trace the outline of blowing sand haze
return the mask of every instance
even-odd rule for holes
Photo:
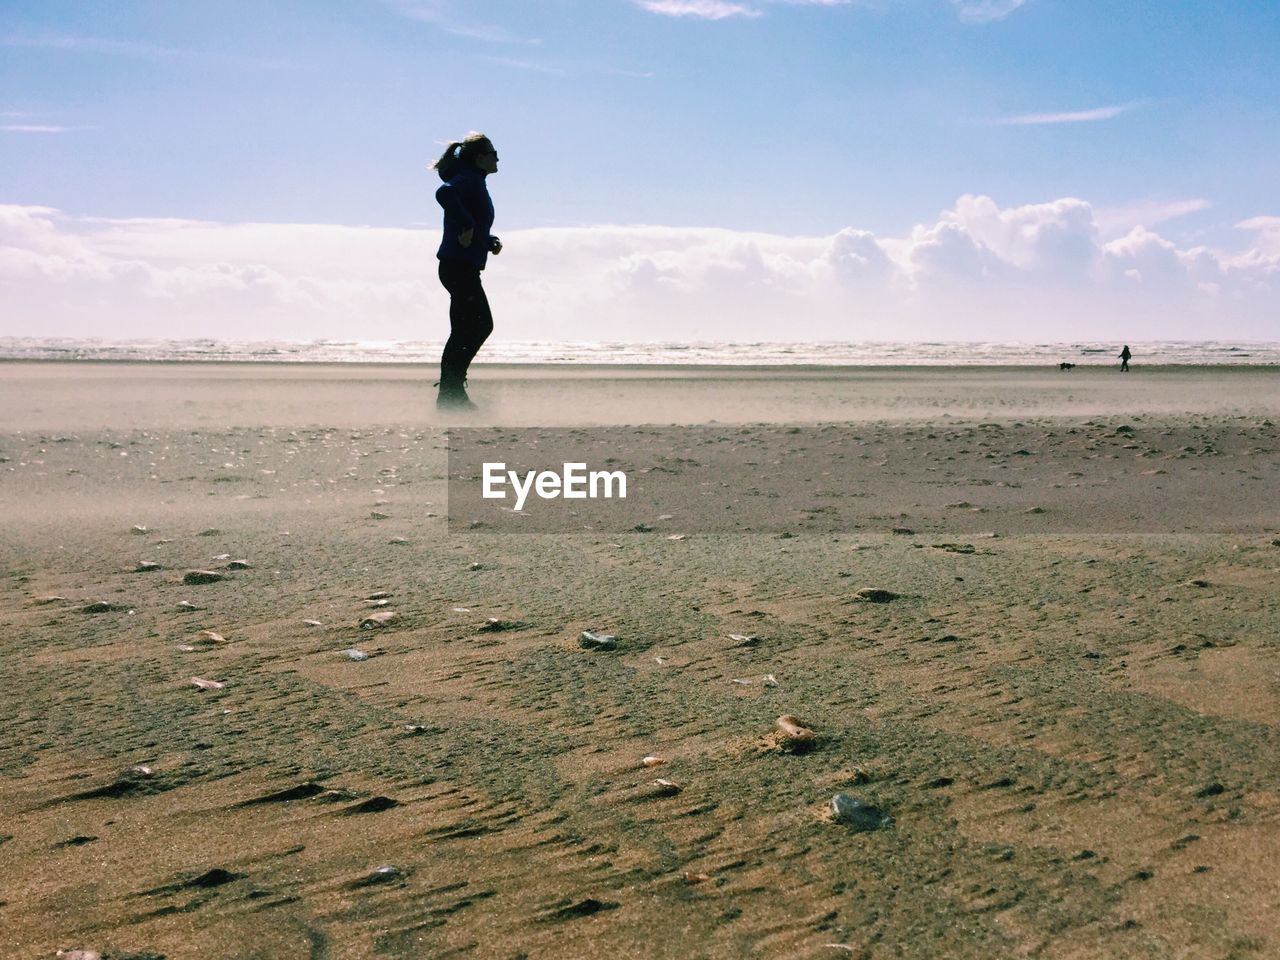
[[[541,424],[598,430],[629,448],[638,468],[671,465],[667,440],[648,444],[635,412],[695,428],[706,450],[760,483],[758,499],[795,524],[768,534],[701,533],[683,526],[692,504],[675,500],[628,532],[535,534],[449,528],[445,439],[416,368],[9,364],[0,366],[0,553],[3,557],[0,783],[0,920],[6,957],[44,957],[78,949],[109,957],[1268,957],[1280,950],[1274,866],[1280,856],[1280,744],[1276,638],[1280,545],[1272,493],[1280,476],[1280,391],[1270,370],[1073,371],[1069,386],[1056,370],[813,371],[558,371],[554,397],[537,369],[484,371],[497,408],[519,389]],[[824,448],[857,461],[866,481],[848,490],[808,476]]]

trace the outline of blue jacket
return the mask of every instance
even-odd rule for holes
[[[451,175],[436,192],[436,198],[444,211],[443,239],[437,254],[438,259],[456,259],[465,261],[481,270],[485,267],[490,245],[490,232],[494,218],[494,209],[486,184],[486,173],[472,165]],[[469,247],[463,247],[458,241],[458,235],[470,227],[474,231]]]

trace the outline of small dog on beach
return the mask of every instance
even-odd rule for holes
[[[1076,364],[1069,362],[1061,362],[1059,365],[1059,371],[1068,371],[1075,368]]]

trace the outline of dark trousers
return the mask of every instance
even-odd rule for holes
[[[493,321],[488,301],[482,286],[479,268],[458,259],[442,258],[439,262],[439,279],[451,297],[449,313],[451,332],[443,352],[441,364],[441,382],[446,385],[461,385],[473,358],[493,330]]]

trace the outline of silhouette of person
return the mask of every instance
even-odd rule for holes
[[[490,233],[495,213],[485,179],[498,170],[498,155],[489,137],[473,131],[461,141],[451,142],[433,166],[443,182],[436,192],[436,200],[443,209],[443,238],[437,253],[439,279],[450,295],[450,335],[443,351],[437,403],[438,408],[475,409],[464,388],[469,365],[493,329],[493,316],[480,278],[489,254],[498,254],[503,247],[499,239]]]
[[[1121,372],[1128,372],[1129,368],[1129,361],[1132,356],[1129,346],[1126,344],[1119,355],[1118,355],[1121,360]]]

